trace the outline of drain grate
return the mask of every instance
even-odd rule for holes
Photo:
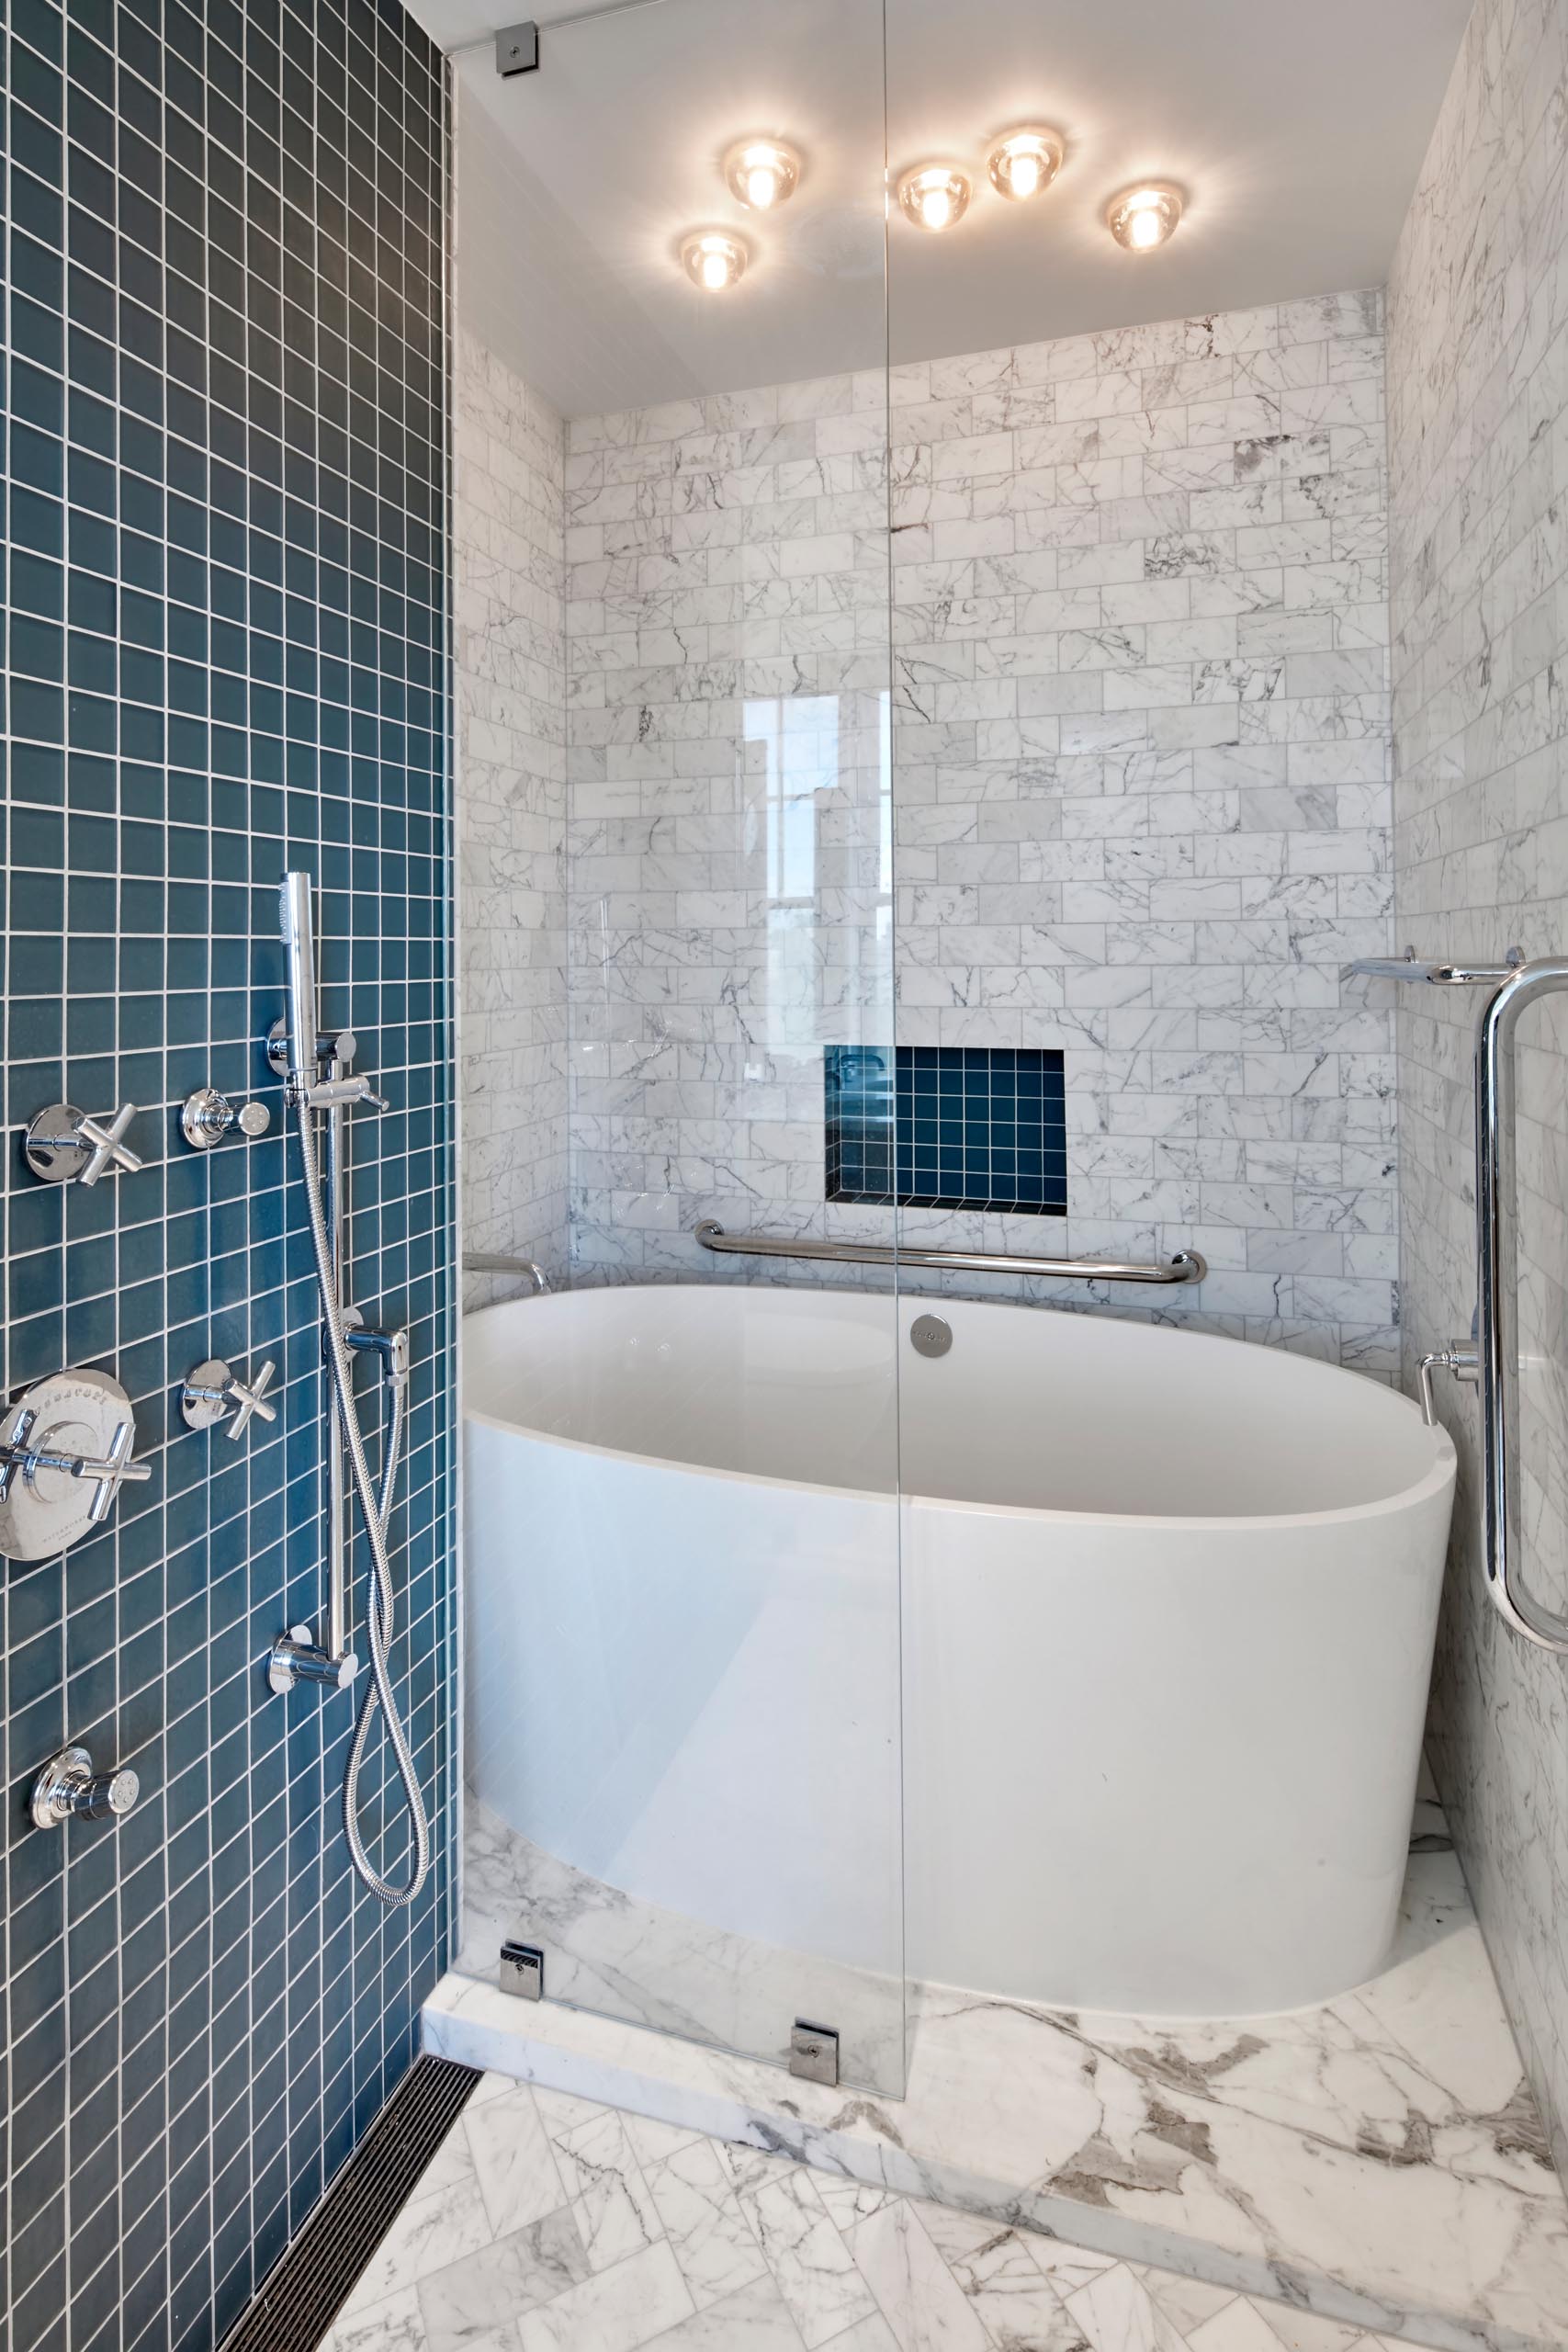
[[[222,2352],[306,2352],[320,2344],[412,2190],[479,2081],[481,2073],[448,2060],[425,2055],[415,2062],[317,2211],[223,2346]]]

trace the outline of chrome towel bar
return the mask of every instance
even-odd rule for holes
[[[704,1249],[716,1253],[944,1270],[976,1273],[1018,1274],[1087,1281],[1110,1281],[1167,1285],[1201,1283],[1207,1272],[1206,1260],[1196,1250],[1179,1252],[1168,1264],[981,1251],[946,1248],[728,1234],[717,1220],[705,1219],[694,1227],[695,1238]]]

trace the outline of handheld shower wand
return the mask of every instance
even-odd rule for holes
[[[406,1905],[422,1891],[430,1868],[430,1832],[415,1770],[392,1690],[388,1658],[394,1628],[395,1593],[388,1548],[388,1529],[404,1433],[409,1357],[406,1332],[369,1330],[344,1300],[342,1225],[348,1110],[357,1102],[386,1108],[367,1080],[347,1071],[355,1045],[351,1034],[322,1035],[319,1029],[310,876],[293,871],[283,879],[281,904],[282,936],[288,963],[289,1009],[284,1063],[288,1101],[296,1112],[332,1397],[329,1467],[329,1620],[327,1646],[319,1649],[304,1627],[274,1644],[270,1677],[274,1690],[288,1690],[301,1679],[351,1688],[358,1666],[347,1645],[347,1544],[340,1481],[344,1452],[371,1552],[373,1577],[367,1623],[372,1675],[361,1702],[345,1770],[343,1819],[353,1866],[362,1881],[386,1905]],[[359,1829],[358,1783],[377,1708],[381,1712],[403,1790],[414,1844],[414,1868],[402,1886],[380,1877],[371,1863]],[[379,1355],[389,1408],[379,1493],[373,1481],[353,1389],[352,1352],[369,1350]],[[333,1212],[329,1221],[317,1136],[317,1113],[328,1115],[329,1150],[325,1177]]]

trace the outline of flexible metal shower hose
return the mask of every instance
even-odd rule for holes
[[[355,1492],[373,1555],[374,1581],[367,1620],[372,1677],[362,1700],[346,1767],[344,1792],[344,1825],[353,1866],[363,1883],[388,1906],[407,1905],[421,1893],[430,1868],[429,1829],[415,1770],[391,1687],[388,1658],[394,1623],[395,1594],[386,1537],[404,1427],[405,1383],[395,1384],[380,1496],[376,1494],[353,1394],[351,1363],[328,1236],[311,1110],[302,1099],[299,1106],[299,1125],[310,1226],[337,1417],[347,1448]],[[379,1703],[406,1798],[415,1849],[414,1868],[408,1883],[400,1887],[379,1876],[369,1860],[358,1827],[358,1782],[371,1724]]]

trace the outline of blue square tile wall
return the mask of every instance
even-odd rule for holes
[[[446,345],[446,99],[441,61],[395,5],[215,0],[9,0],[4,11],[4,789],[5,1377],[8,1389],[65,1363],[112,1366],[130,1392],[152,1484],[125,1491],[108,1528],[54,1561],[0,1566],[6,1794],[0,2084],[6,2130],[0,2335],[13,2352],[139,2352],[212,2346],[242,2310],[412,2057],[420,2001],[446,1961],[452,1846],[451,1140]],[[401,1610],[393,1663],[434,1829],[435,1871],[412,1909],[386,1913],[353,1882],[337,1811],[352,1711],[345,1697],[271,1696],[262,1666],[274,1635],[321,1608],[321,1399],[318,1327],[295,1151],[257,1038],[283,1005],[276,885],[291,865],[317,876],[328,1018],[352,1026],[391,1110],[355,1121],[352,1289],[368,1317],[412,1326],[415,1373],[407,1471],[392,1532]],[[27,1174],[18,1135],[34,1110],[61,1098],[96,1111],[132,1101],[143,1173],[60,1190]],[[36,1832],[23,1811],[32,1772],[69,1736],[141,1773],[143,1797],[125,1822]],[[283,1411],[239,1442],[184,1429],[175,1394],[191,1366],[208,1355],[277,1363]],[[175,1106],[207,1080],[271,1105],[271,1133],[197,1155],[178,1137]],[[408,1850],[378,1737],[364,1814],[381,1868],[401,1873]],[[367,1567],[362,1543],[354,1563],[360,1650]]]
[[[953,1047],[874,1047],[829,1046],[825,1055],[826,1191],[829,1200],[1063,1216],[1067,1212],[1063,1057],[1059,1051]]]

